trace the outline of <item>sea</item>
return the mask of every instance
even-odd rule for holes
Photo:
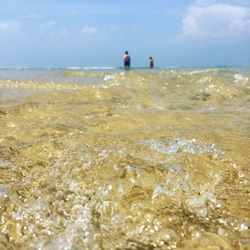
[[[153,249],[246,250],[250,248],[250,67],[176,68],[165,67],[152,69],[136,68],[127,71],[122,68],[94,67],[90,68],[70,68],[34,69],[28,68],[0,69],[0,249],[41,250],[76,250],[80,249],[93,250]]]

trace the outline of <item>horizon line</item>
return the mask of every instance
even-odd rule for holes
[[[106,70],[110,70],[114,69],[118,70],[119,69],[124,70],[124,66],[54,66],[50,67],[40,66],[19,66],[15,67],[3,66],[4,67],[0,67],[0,70],[51,70],[58,70],[62,69],[67,70],[99,70],[101,69]],[[146,66],[138,66],[130,67],[130,70],[137,69],[147,69],[151,70],[158,69],[174,69],[191,68],[189,69],[196,68],[236,68],[240,67],[241,68],[245,68],[250,67],[250,63],[249,65],[206,65],[208,66],[202,65],[182,66],[156,66],[152,69]]]

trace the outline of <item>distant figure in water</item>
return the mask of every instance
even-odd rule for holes
[[[130,57],[128,51],[125,51],[124,58],[123,56],[124,65],[125,69],[130,69],[131,58]]]
[[[150,56],[149,59],[149,68],[153,68],[154,66],[154,62],[152,56]]]

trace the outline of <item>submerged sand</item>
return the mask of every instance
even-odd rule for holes
[[[250,101],[250,71],[246,69],[243,73],[239,73],[239,69],[210,69],[206,70],[161,70],[145,72],[136,71],[124,72],[102,72],[76,71],[64,72],[64,77],[73,76],[103,80],[103,84],[90,84],[62,83],[43,81],[30,81],[0,80],[0,87],[6,89],[8,94],[0,97],[0,249],[250,249],[250,203],[249,195]],[[11,91],[24,94],[12,97]]]

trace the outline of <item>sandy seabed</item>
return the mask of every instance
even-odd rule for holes
[[[250,113],[250,69],[233,69],[194,70],[117,71],[102,72],[98,71],[72,71],[62,72],[64,77],[75,77],[96,80],[98,84],[81,84],[66,82],[0,79],[0,249],[167,249],[238,249],[245,250],[250,248],[250,187],[249,183]]]

